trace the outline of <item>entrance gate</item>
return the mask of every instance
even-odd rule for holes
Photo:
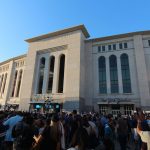
[[[114,105],[111,105],[112,113],[113,116],[118,116],[116,115],[120,114],[120,105],[116,104],[112,104]]]
[[[108,104],[110,105],[106,104],[99,104],[99,110],[100,114],[104,114],[103,115],[107,114],[111,114],[116,117],[118,114],[127,115],[125,116],[129,115],[132,115],[134,110],[134,104]]]

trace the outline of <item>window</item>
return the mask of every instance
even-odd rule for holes
[[[23,61],[21,61],[20,64],[20,66],[23,66]]]
[[[19,67],[19,62],[16,62],[16,67]]]
[[[59,71],[59,81],[58,84],[59,82],[58,87],[58,93],[63,93],[64,77],[64,73],[65,65],[65,55],[63,55],[65,54],[61,55],[60,59],[60,63],[59,68],[60,66]]]
[[[98,61],[100,62],[98,62],[99,66],[99,92],[102,94],[108,93],[107,92],[106,77],[106,70],[105,57],[101,56]]]
[[[111,45],[108,45],[108,50],[111,50],[112,49]]]
[[[122,43],[119,43],[119,49],[123,49]]]
[[[55,58],[56,57],[52,56],[50,58],[49,73],[49,77],[48,86],[47,93],[52,93],[53,82],[54,72],[54,70]]]
[[[38,94],[42,94],[43,83],[44,77],[45,61],[45,59],[43,56],[40,61],[39,75],[39,79],[38,88]]]
[[[128,46],[127,43],[124,43],[124,47],[125,49],[129,47]]]
[[[1,76],[0,89],[0,93],[1,91],[1,90],[3,82],[4,75]]]
[[[16,83],[18,72],[17,70],[15,73],[14,81],[13,82],[13,86],[12,90],[11,97],[14,97],[15,91]]]
[[[118,83],[118,79],[117,64],[117,60],[116,56],[112,55],[109,57],[110,74],[111,88],[111,93],[118,93],[119,92]]]
[[[131,84],[130,75],[129,64],[128,55],[126,54],[122,54],[121,57],[121,67],[122,75],[123,89],[123,93],[131,93]]]
[[[7,74],[6,72],[4,82],[2,92],[3,94],[5,90],[5,88],[7,78]]]
[[[105,51],[105,46],[102,46],[102,51]]]
[[[148,40],[148,46],[150,46],[150,40]]]
[[[113,50],[116,50],[116,44],[113,44]]]
[[[22,70],[20,70],[19,78],[17,90],[16,97],[19,97],[20,89],[22,77]]]
[[[101,46],[98,46],[98,52],[101,52]]]

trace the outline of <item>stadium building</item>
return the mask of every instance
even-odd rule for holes
[[[115,115],[119,113],[126,114],[130,114],[134,111],[136,107],[141,107],[145,110],[150,110],[150,31],[142,31],[90,39],[90,35],[84,25],[77,26],[54,32],[42,35],[25,40],[29,44],[28,53],[24,55],[13,58],[0,63],[0,102],[1,108],[10,109],[29,110],[46,111],[50,109],[61,109],[67,111],[72,111],[74,108],[81,112],[86,111],[97,111],[101,113],[111,113]]]

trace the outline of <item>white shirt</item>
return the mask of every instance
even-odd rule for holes
[[[147,143],[147,150],[150,150],[150,131],[141,131],[140,134],[141,138],[143,142]]]

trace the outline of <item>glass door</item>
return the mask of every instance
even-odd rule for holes
[[[114,104],[111,106],[112,110],[112,115],[114,116],[118,116],[116,115],[120,114],[120,105],[116,104]]]

